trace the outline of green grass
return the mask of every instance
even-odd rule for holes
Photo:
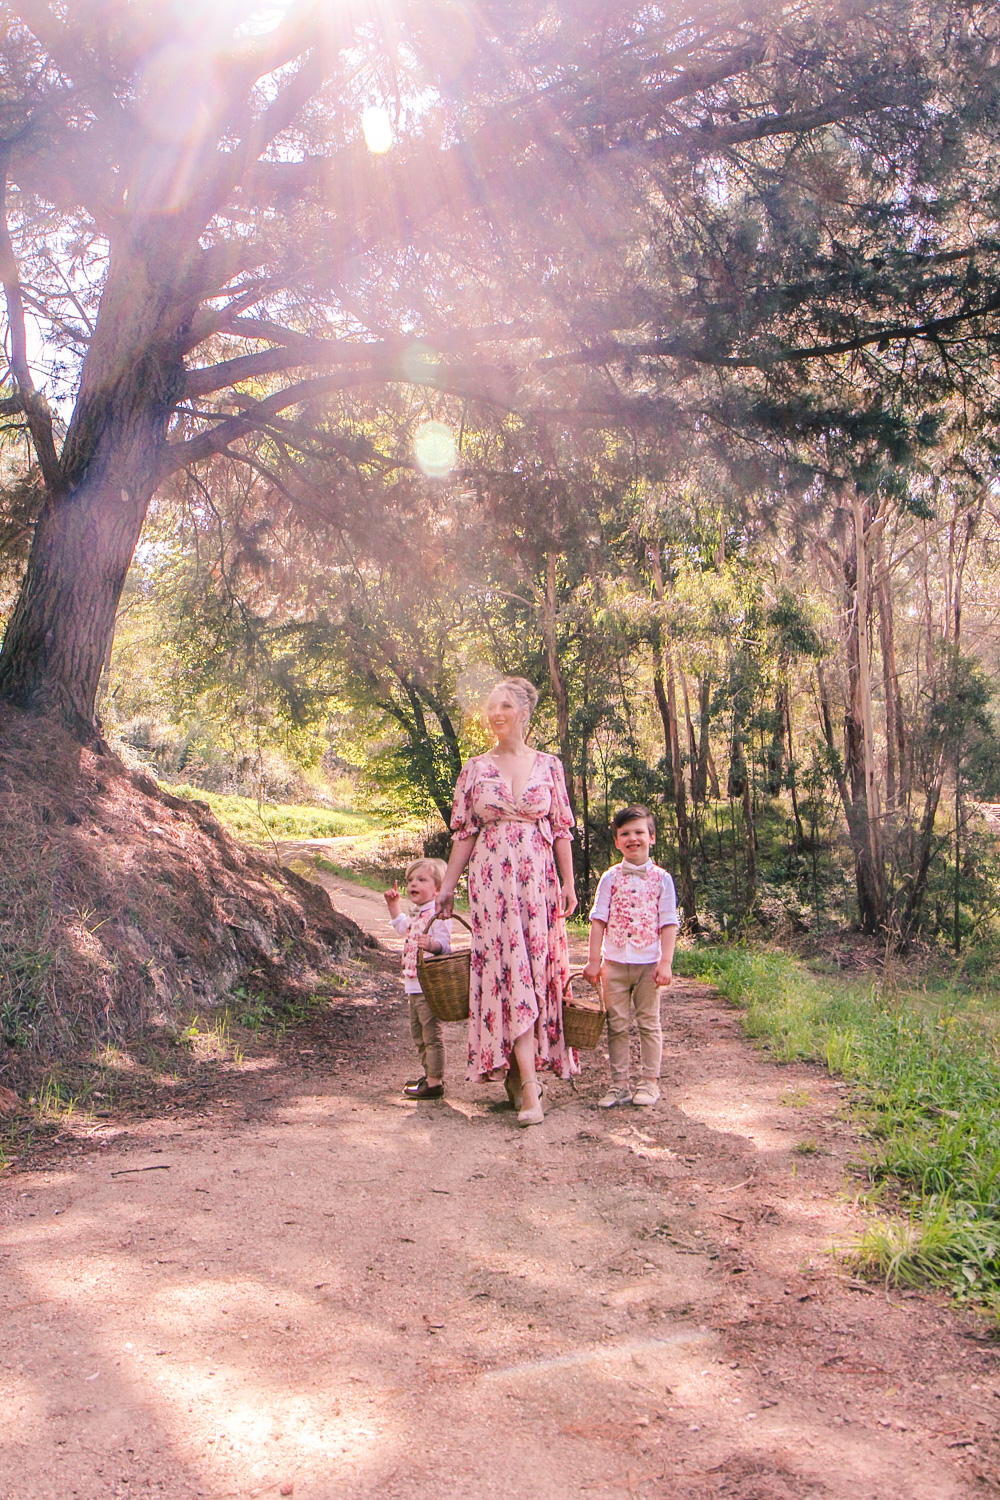
[[[266,843],[273,839],[303,839],[357,836],[370,833],[380,827],[379,819],[366,813],[296,804],[262,804],[259,808],[256,799],[208,792],[187,784],[169,786],[171,794],[207,803],[218,820],[229,832],[242,840],[252,843]]]
[[[792,958],[733,946],[679,953],[677,971],[709,980],[743,1010],[745,1028],[780,1060],[815,1059],[853,1084],[860,1125],[870,1144],[866,1167],[874,1201],[882,1195],[892,1216],[872,1222],[852,1258],[858,1268],[896,1285],[933,1284],[984,1304],[1000,1320],[1000,996],[943,982],[924,988],[862,981],[816,973]]]
[[[319,855],[314,859],[315,868],[337,877],[381,893],[392,883],[388,876],[362,868],[329,860],[326,856]]]

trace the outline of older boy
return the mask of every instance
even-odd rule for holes
[[[645,806],[632,805],[618,812],[612,822],[613,840],[623,859],[601,876],[591,913],[589,957],[583,975],[595,987],[603,975],[605,1004],[607,1008],[611,1088],[598,1102],[606,1109],[629,1102],[641,1106],[654,1105],[660,1096],[659,1081],[662,1052],[659,988],[672,983],[672,961],[679,925],[674,884],[670,875],[653,863],[649,852],[655,841],[655,822]],[[633,1095],[629,1082],[629,1027],[633,1007],[640,1036],[641,1082]]]

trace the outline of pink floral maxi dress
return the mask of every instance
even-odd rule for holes
[[[533,1026],[536,1039],[536,1065],[568,1078],[580,1070],[575,1052],[564,1044],[562,1004],[570,970],[565,922],[558,919],[559,887],[553,849],[554,839],[570,839],[573,820],[560,759],[539,751],[521,794],[515,802],[512,790],[489,754],[471,758],[463,767],[456,786],[451,829],[457,838],[477,837],[468,869],[472,938],[468,1066],[470,1081],[507,1068],[515,1039]]]

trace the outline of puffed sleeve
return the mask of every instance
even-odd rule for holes
[[[551,800],[550,821],[553,839],[571,839],[574,819],[567,791],[563,766],[558,757],[551,757],[552,796]]]
[[[475,760],[468,760],[463,767],[456,783],[450,828],[457,839],[474,838],[481,830],[474,814],[472,804],[475,780]]]

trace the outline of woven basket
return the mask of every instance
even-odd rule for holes
[[[582,970],[571,975],[563,1000],[563,1030],[566,1044],[576,1049],[589,1050],[596,1048],[603,1034],[606,1018],[606,1011],[601,988],[586,987],[591,993],[586,999],[577,999],[573,997],[572,982],[582,978]]]
[[[424,950],[418,950],[417,961],[418,981],[434,1015],[441,1021],[450,1022],[467,1020],[469,1013],[471,950],[464,949],[445,954],[425,956]],[[471,934],[471,926],[457,913],[452,914]],[[433,913],[427,925],[427,930],[436,918]]]

